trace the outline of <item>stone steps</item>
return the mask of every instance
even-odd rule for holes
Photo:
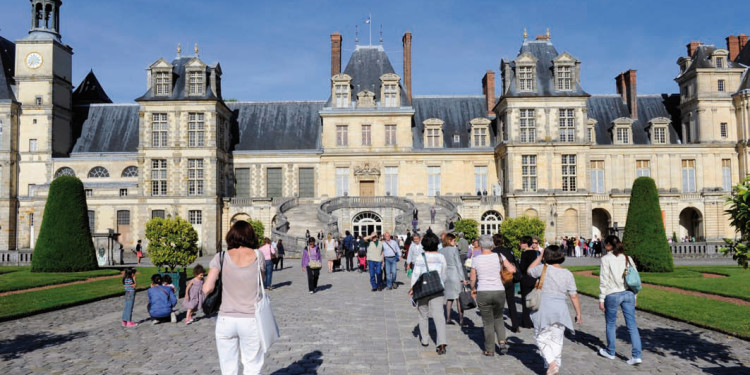
[[[319,221],[317,217],[318,204],[303,204],[288,210],[285,214],[290,224],[288,234],[292,236],[304,237],[306,229],[310,231],[311,236],[315,237],[319,230],[324,228],[325,224]]]

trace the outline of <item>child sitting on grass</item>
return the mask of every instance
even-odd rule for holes
[[[190,324],[194,321],[193,314],[197,309],[201,307],[205,296],[202,290],[203,284],[203,280],[205,276],[205,270],[202,265],[198,264],[193,269],[194,278],[187,284],[186,288],[185,297],[183,301],[183,305],[187,310],[187,314],[185,324]]]

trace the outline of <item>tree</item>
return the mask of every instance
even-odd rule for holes
[[[724,239],[728,246],[719,249],[726,254],[732,254],[734,260],[746,270],[748,267],[748,257],[750,254],[750,176],[740,184],[733,188],[733,195],[726,199],[729,207],[725,212],[730,215],[730,224],[740,236],[736,239]]]
[[[654,180],[649,177],[639,177],[634,181],[632,188],[624,233],[622,242],[627,254],[631,256],[640,270],[647,272],[673,272],[673,258],[664,227],[657,188]]]
[[[532,218],[525,216],[514,218],[508,218],[502,221],[500,228],[500,231],[506,240],[505,246],[512,249],[514,251],[514,255],[519,259],[521,255],[521,251],[519,246],[521,237],[526,236],[537,237],[541,239],[544,239],[546,225],[543,221],[536,217]]]
[[[74,272],[90,270],[98,268],[95,251],[88,222],[88,212],[85,194],[82,182],[78,178],[71,176],[62,176],[57,178],[50,184],[49,193],[45,206],[41,228],[35,245],[31,268],[32,272]]]
[[[254,229],[259,245],[262,244],[262,241],[264,237],[264,227],[263,223],[259,220],[254,220],[248,219],[248,221]]]
[[[149,242],[147,247],[149,255],[154,265],[158,267],[166,267],[167,270],[173,270],[178,266],[185,267],[195,261],[198,255],[198,249],[197,245],[198,235],[197,233],[189,222],[179,217],[169,218],[165,219],[156,217],[150,220],[146,224],[146,236]]]
[[[462,219],[454,222],[454,232],[457,233],[462,232],[466,240],[470,242],[479,236],[478,225],[478,221],[471,219]]]

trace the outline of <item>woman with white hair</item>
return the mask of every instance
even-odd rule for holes
[[[508,348],[503,318],[505,303],[505,291],[501,277],[501,271],[504,266],[511,272],[515,272],[516,268],[503,256],[493,252],[494,242],[490,235],[480,236],[479,243],[482,253],[473,257],[470,275],[470,282],[473,296],[476,300],[482,317],[485,341],[483,355],[492,357],[495,353],[495,338],[502,354],[507,353]]]

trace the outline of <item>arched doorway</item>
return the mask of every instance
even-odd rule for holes
[[[502,218],[501,214],[494,210],[490,210],[481,215],[480,230],[480,235],[491,235],[499,232],[500,225]]]
[[[601,239],[609,234],[609,229],[611,225],[611,216],[605,209],[601,208],[596,208],[592,210],[592,238],[597,237]]]
[[[693,207],[687,207],[680,212],[679,219],[680,231],[679,235],[681,240],[685,237],[693,238],[694,236],[697,241],[703,241],[703,221],[702,216],[699,210]]]
[[[382,218],[377,214],[373,212],[369,211],[364,211],[366,212],[361,212],[355,215],[352,220],[353,235],[355,236],[359,235],[366,236],[373,232],[382,233]]]

